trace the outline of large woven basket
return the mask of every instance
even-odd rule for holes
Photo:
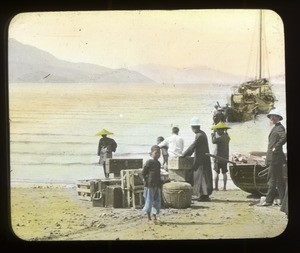
[[[190,207],[191,203],[192,193],[192,187],[189,183],[185,182],[171,182],[163,184],[162,190],[162,194],[165,207],[170,207],[180,209],[186,208]]]

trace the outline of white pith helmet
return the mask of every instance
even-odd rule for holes
[[[191,121],[190,125],[193,126],[200,126],[200,122],[199,118],[195,117],[194,116],[191,120]]]
[[[281,113],[275,108],[276,109],[272,109],[267,115],[267,116],[269,119],[271,115],[274,115],[279,116],[280,120],[284,119],[283,118],[281,115]]]

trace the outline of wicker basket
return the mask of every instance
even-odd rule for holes
[[[192,193],[192,187],[189,183],[185,182],[171,182],[163,184],[162,193],[164,204],[166,207],[170,207],[180,209],[182,209],[190,207],[191,203]]]

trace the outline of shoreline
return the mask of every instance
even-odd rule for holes
[[[96,180],[105,179],[103,178],[96,178],[98,179],[93,178],[89,178],[87,179],[79,179],[73,182],[53,182],[39,181],[35,181],[23,179],[15,180],[17,179],[11,179],[10,182],[10,187],[21,188],[31,188],[35,187],[46,188],[76,188],[76,182],[82,180]],[[229,173],[228,172],[227,186],[227,190],[240,190],[233,182],[231,178]],[[222,179],[223,181],[222,175],[219,175],[219,188],[222,189],[223,184]],[[112,176],[111,179],[113,178]]]

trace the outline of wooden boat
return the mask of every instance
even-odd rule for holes
[[[252,194],[257,196],[261,196],[266,194],[268,189],[267,180],[267,173],[260,177],[259,174],[265,171],[266,167],[260,166],[262,165],[252,164],[238,164],[236,165],[230,165],[229,168],[231,178],[234,184],[239,188],[244,191]]]
[[[264,114],[269,113],[270,110],[274,108],[274,104],[276,100],[275,96],[272,90],[272,85],[267,78],[262,76],[264,75],[262,65],[262,49],[263,45],[262,41],[266,41],[262,37],[262,27],[263,11],[260,9],[259,43],[258,56],[258,72],[253,80],[245,82],[236,87],[231,95],[229,103],[226,107],[222,107],[224,110],[224,112],[227,122],[242,122],[251,120],[255,118],[257,114]]]
[[[231,178],[234,184],[239,188],[244,191],[252,194],[258,196],[266,195],[268,189],[267,178],[267,168],[264,164],[264,160],[266,153],[264,152],[251,152],[249,156],[240,156],[243,158],[238,160],[234,157],[231,159],[235,160],[235,165],[233,164],[229,165],[229,169]]]
[[[245,103],[249,102],[253,104],[256,110],[255,113],[260,114],[270,113],[269,112],[270,110],[274,108],[274,104],[276,100],[275,96],[272,90],[272,86],[268,80],[269,79],[263,78],[259,78],[261,79],[246,82],[241,84],[238,89],[239,94],[242,94],[244,98]]]
[[[244,156],[239,154],[237,155],[233,155],[231,159],[235,162],[230,163],[229,169],[231,178],[234,184],[239,188],[244,191],[252,194],[259,197],[266,194],[268,189],[267,179],[268,169],[265,165],[266,152],[250,152],[249,156]],[[284,179],[287,180],[288,178],[287,169],[287,165],[283,166],[283,171]],[[287,154],[284,155],[287,156]]]
[[[254,119],[254,118],[257,113],[257,105],[255,100],[249,99],[247,100],[243,94],[239,93],[236,93],[231,95],[230,107],[226,108],[224,114],[225,112],[225,117],[227,122],[241,122],[248,121]]]

